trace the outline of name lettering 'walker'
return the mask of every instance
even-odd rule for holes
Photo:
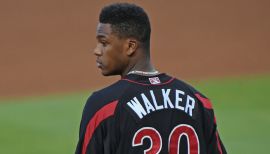
[[[161,93],[163,98],[163,101],[159,102],[158,103],[155,95],[156,95],[153,90],[147,91],[146,93],[142,93],[138,96],[136,96],[127,103],[127,104],[138,116],[141,119],[145,116],[152,112],[165,109],[175,109],[183,111],[189,115],[192,116],[192,112],[195,106],[195,99],[192,97],[186,94],[184,91],[176,89],[177,90],[165,89],[161,89]],[[171,100],[173,99],[169,96],[174,94],[175,99]],[[142,101],[137,100],[140,97]],[[151,97],[146,97],[149,96]]]

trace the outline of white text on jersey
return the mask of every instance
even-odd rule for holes
[[[141,119],[148,114],[152,112],[164,109],[175,109],[183,111],[192,116],[192,112],[195,106],[195,100],[192,96],[186,95],[184,91],[178,90],[177,89],[172,91],[171,93],[171,89],[161,89],[163,100],[157,100],[157,98],[155,95],[153,90],[148,91],[150,95],[150,98],[145,95],[147,94],[143,93],[142,93],[138,96],[130,100],[127,104],[138,116]],[[174,95],[174,99],[173,102],[169,96],[171,96]],[[141,102],[137,99],[140,97],[142,101],[143,102]],[[185,102],[182,101],[185,100]]]

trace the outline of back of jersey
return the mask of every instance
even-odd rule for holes
[[[149,154],[195,154],[226,153],[217,133],[215,119],[210,101],[190,86],[182,81],[173,78],[165,74],[161,74],[153,77],[139,76],[134,75],[128,78],[124,78],[129,85],[123,94],[119,99],[118,105],[115,111],[114,120],[111,130],[113,135],[111,138],[114,149],[114,153],[123,154],[138,154],[142,153]]]

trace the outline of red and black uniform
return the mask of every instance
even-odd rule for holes
[[[120,80],[112,85],[99,91],[93,93],[86,103],[83,113],[81,122],[79,140],[76,151],[76,154],[162,154],[226,154],[226,151],[219,137],[215,118],[211,103],[208,99],[189,85],[177,79],[175,79],[165,74],[161,74],[154,76],[143,76],[131,74],[124,77]]]

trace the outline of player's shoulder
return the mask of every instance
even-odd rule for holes
[[[83,116],[84,116],[86,120],[85,119],[86,122],[99,112],[105,113],[106,112],[110,111],[114,108],[116,107],[118,100],[124,88],[125,85],[121,80],[114,83],[109,86],[99,90],[93,92],[88,98],[85,104],[83,111]]]
[[[115,100],[119,99],[119,98],[122,94],[126,86],[126,84],[122,81],[120,80],[110,85],[99,90],[93,92],[88,99],[87,102],[88,103],[96,102],[95,104],[103,106],[103,105]]]
[[[178,78],[174,78],[174,83],[175,87],[184,89],[189,92],[192,93],[198,93],[200,92],[196,89],[189,83],[185,81]]]
[[[180,87],[184,89],[188,92],[189,92],[190,95],[194,96],[203,107],[207,109],[212,109],[212,104],[209,98],[198,90],[193,86],[189,83],[187,82],[176,78],[175,81],[176,84]]]
[[[94,92],[92,97],[95,97],[93,98],[101,100],[106,99],[104,100],[110,99],[114,99],[120,96],[123,90],[124,88],[125,90],[126,84],[121,80],[118,81],[108,86]]]

